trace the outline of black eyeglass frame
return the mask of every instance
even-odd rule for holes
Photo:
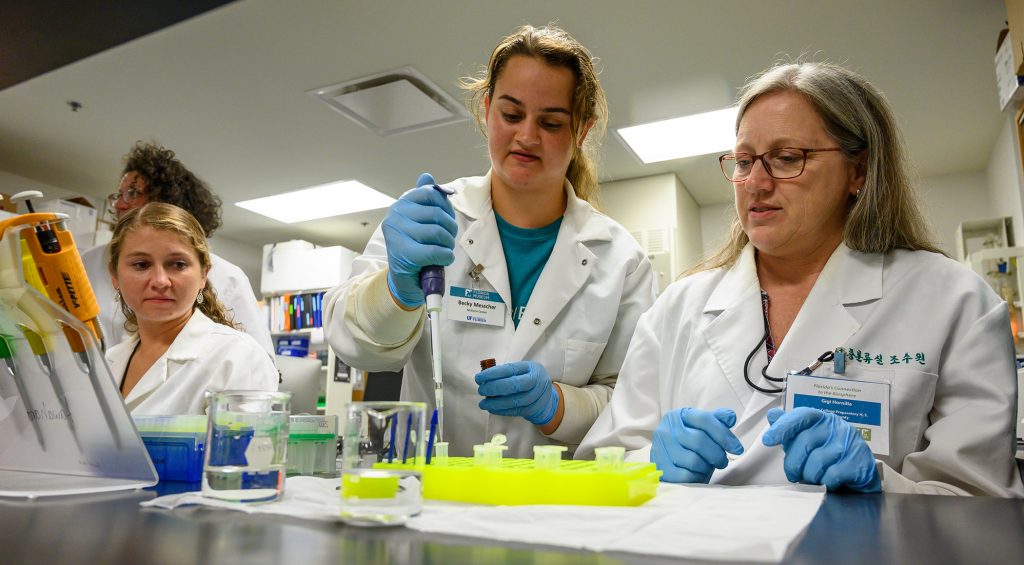
[[[112,193],[107,196],[108,201],[112,204],[116,203],[118,200],[122,200],[125,204],[130,206],[138,197],[146,195],[143,191],[133,188],[129,188],[129,190],[123,192],[119,191]]]
[[[731,182],[743,182],[747,180],[758,160],[760,160],[769,176],[778,180],[786,180],[798,177],[802,174],[805,169],[807,160],[807,155],[811,153],[840,151],[844,150],[841,148],[810,148],[788,147],[782,147],[769,150],[760,154],[738,153],[727,153],[719,156],[720,169],[727,180]],[[793,175],[789,176],[777,176],[772,170],[765,156],[775,152],[785,151],[786,150],[802,152],[802,159],[800,171]],[[732,179],[726,169],[725,161],[731,161],[735,162],[738,155],[750,155],[752,159],[750,171],[745,177],[737,180]]]

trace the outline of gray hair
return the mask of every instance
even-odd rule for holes
[[[843,241],[850,249],[870,253],[882,253],[899,248],[943,253],[931,243],[929,231],[910,177],[903,140],[891,108],[882,94],[863,77],[841,66],[824,62],[800,62],[776,65],[748,81],[740,92],[736,125],[737,129],[747,109],[763,95],[788,90],[801,94],[814,106],[824,123],[826,131],[836,142],[848,159],[857,163],[866,178],[857,198],[851,200],[844,227]],[[722,247],[687,273],[732,266],[748,240],[737,218],[733,223],[729,239]]]

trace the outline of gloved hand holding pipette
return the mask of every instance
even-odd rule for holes
[[[663,473],[661,480],[665,482],[682,483],[708,483],[715,469],[723,469],[729,464],[727,454],[741,455],[744,447],[730,429],[736,422],[736,413],[728,408],[709,411],[693,408],[680,408],[669,412],[664,415],[654,432],[650,458]]]
[[[550,422],[557,412],[559,397],[554,384],[542,364],[532,361],[520,361],[494,366],[477,373],[475,377],[479,394],[484,397],[479,403],[480,408],[500,416],[521,416],[536,425],[542,426]]]
[[[421,269],[430,266],[448,266],[454,261],[454,250],[457,227],[454,211],[444,192],[436,189],[433,177],[425,172],[418,178],[417,187],[405,193],[390,207],[382,224],[382,230],[386,245],[389,271],[387,279],[391,294],[399,304],[408,309],[413,309],[425,303],[425,296],[419,280]]]
[[[776,408],[770,409],[766,417],[771,426],[761,438],[766,446],[782,445],[785,452],[784,465],[786,476],[791,482],[824,485],[830,490],[845,488],[860,492],[881,492],[881,478],[876,470],[875,460],[870,448],[855,428],[844,419],[834,414],[807,407],[798,407],[789,412]]]

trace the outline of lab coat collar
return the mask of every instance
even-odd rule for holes
[[[841,243],[826,264],[767,370],[769,376],[781,378],[787,371],[803,369],[823,353],[844,345],[860,327],[860,322],[848,312],[847,306],[881,298],[883,255],[854,252]],[[752,348],[762,336],[763,320],[753,246],[748,243],[734,266],[727,272],[709,300],[703,312],[716,316],[705,329],[705,338],[738,396],[746,407],[739,419],[759,417],[766,406],[778,400],[779,395],[768,395],[752,390],[743,378],[743,363]],[[765,357],[763,351],[756,354],[748,369],[750,377],[755,383],[761,380],[760,369]]]
[[[577,241],[609,241],[613,238],[606,223],[590,221],[598,212],[586,202],[576,196],[572,185],[566,178],[563,187],[567,194],[567,205],[563,215],[563,222],[567,221],[571,223]],[[467,183],[450,198],[454,208],[472,220],[485,219],[493,214],[493,205],[491,197],[491,182],[494,170],[489,170],[480,181]]]
[[[214,329],[215,323],[197,309],[165,353],[150,368],[125,399],[127,406],[132,409],[144,400],[157,388],[169,379],[175,370],[187,362],[198,358],[204,350],[205,337]],[[137,332],[131,338],[108,350],[106,357],[116,382],[120,388],[129,359],[140,341]]]

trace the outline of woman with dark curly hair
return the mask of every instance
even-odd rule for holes
[[[221,225],[221,200],[210,189],[208,185],[185,167],[176,157],[173,151],[155,143],[139,141],[124,158],[125,163],[118,191],[109,196],[119,219],[131,210],[141,207],[149,202],[161,202],[177,206],[189,212],[200,224],[207,238]],[[211,283],[241,329],[255,338],[263,348],[273,355],[273,348],[268,326],[258,310],[256,298],[249,280],[240,268],[217,255],[210,253],[212,261],[209,277]],[[131,330],[126,328],[124,315],[116,303],[106,265],[108,245],[101,245],[82,253],[82,259],[101,309],[100,322],[109,346],[118,345]]]

